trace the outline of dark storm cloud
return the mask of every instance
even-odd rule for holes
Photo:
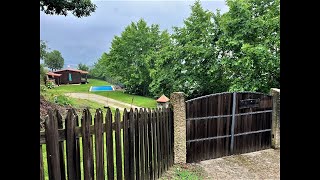
[[[75,67],[80,62],[91,66],[100,57],[103,52],[107,52],[109,50],[112,40],[115,35],[120,35],[124,28],[132,22],[135,22],[142,18],[147,21],[148,25],[153,24],[151,23],[159,24],[162,30],[166,29],[170,32],[172,32],[172,26],[183,26],[183,20],[189,16],[191,11],[190,7],[195,1],[173,1],[165,0],[161,1],[93,1],[97,6],[97,11],[90,16],[83,18],[77,18],[71,15],[64,17],[66,16],[47,15],[40,11],[40,38],[47,41],[51,50],[57,49],[61,52],[65,60],[65,65],[71,65],[71,67]],[[221,9],[222,13],[228,11],[224,1],[201,1],[203,7],[211,11],[215,12],[216,9]]]

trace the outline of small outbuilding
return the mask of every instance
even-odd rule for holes
[[[168,98],[167,98],[164,94],[156,100],[157,102],[157,108],[168,108],[169,107],[169,103],[170,99]]]
[[[57,74],[52,72],[47,72],[49,73],[45,73],[47,74],[47,78],[46,83],[51,82],[52,82],[57,85],[59,86],[60,84],[60,80],[61,74]]]

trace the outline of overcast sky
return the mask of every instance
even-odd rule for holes
[[[47,41],[50,50],[59,50],[61,53],[65,61],[65,67],[69,66],[75,68],[77,67],[77,64],[82,63],[89,65],[93,65],[104,52],[108,52],[113,38],[116,35],[120,35],[124,28],[132,22],[136,22],[142,17],[149,25],[154,24],[159,24],[162,30],[166,29],[170,32],[172,32],[172,26],[183,26],[183,20],[187,18],[191,12],[190,6],[194,3],[194,0],[144,0],[140,1],[132,0],[115,0],[113,1],[109,0],[92,1],[97,5],[97,9],[91,16],[82,18],[76,18],[71,14],[67,16],[47,15],[40,11],[40,39]],[[222,14],[228,10],[224,0],[204,0],[200,2],[204,8],[214,12],[219,8]]]

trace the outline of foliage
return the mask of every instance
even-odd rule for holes
[[[182,27],[175,27],[171,35],[166,31],[160,31],[158,25],[154,24],[150,26],[142,19],[127,26],[120,36],[115,36],[109,53],[104,53],[91,70],[93,77],[104,79],[110,77],[123,83],[126,87],[128,93],[146,96],[159,97],[162,93],[168,96],[175,91],[184,91],[189,98],[214,93],[228,91],[256,91],[268,93],[271,87],[280,87],[280,28],[279,24],[280,10],[279,0],[226,0],[229,11],[221,15],[219,10],[212,12],[202,9],[200,1],[196,1],[191,8],[191,15],[185,19]]]
[[[78,65],[78,69],[84,71],[89,71],[89,67],[87,65],[80,63]]]
[[[55,97],[55,103],[59,104],[60,105],[71,105],[71,102],[69,98],[64,95],[59,95]]]
[[[94,13],[96,9],[96,5],[91,2],[91,0],[49,0],[51,1],[45,0],[40,0],[40,8],[44,13],[52,15],[62,15],[66,16],[68,13],[68,11],[71,11],[73,15],[79,18],[83,17],[90,16],[93,11]]]
[[[47,88],[50,89],[54,88],[54,83],[52,82],[48,82],[46,85]]]
[[[163,40],[162,40],[167,32],[160,32],[158,25],[154,25],[148,26],[146,22],[141,18],[137,23],[132,22],[121,34],[121,36],[115,36],[112,42],[110,53],[104,53],[95,66],[97,69],[93,70],[94,74],[101,77],[112,76],[116,80],[121,81],[126,87],[127,92],[134,94],[147,95],[149,94],[149,85],[152,80],[150,76],[150,70],[154,69],[155,65],[155,57],[162,47]]]
[[[46,86],[41,84],[40,87],[40,94],[42,94],[42,93],[47,91],[47,90]]]
[[[44,59],[44,57],[45,57],[47,53],[48,47],[45,41],[41,40],[40,41],[40,59]]]
[[[194,5],[191,8],[191,14],[184,22],[184,26],[180,28],[176,27],[174,29],[174,33],[172,36],[175,40],[175,50],[178,62],[177,64],[180,66],[180,77],[178,82],[181,90],[187,94],[190,97],[224,91],[227,89],[222,74],[220,63],[218,60],[218,55],[216,43],[220,35],[218,20],[220,19],[220,12],[218,11],[216,15],[208,10],[204,10],[201,6],[200,1],[196,1]]]
[[[40,84],[45,84],[46,80],[46,70],[44,69],[44,65],[42,64],[40,64]]]
[[[47,53],[47,54],[44,59],[44,61],[45,65],[53,71],[55,68],[55,70],[60,69],[62,68],[64,64],[64,60],[61,54],[58,50],[54,50],[51,52]]]
[[[268,92],[271,87],[280,87],[280,26],[279,22],[280,14],[280,5],[279,0],[238,0],[240,1],[226,0],[230,10],[221,17],[221,27],[223,34],[219,40],[219,46],[222,56],[221,60],[226,71],[226,78],[231,82],[230,91],[253,91]]]

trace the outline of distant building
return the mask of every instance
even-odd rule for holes
[[[169,106],[169,101],[171,100],[164,95],[163,95],[155,101],[157,101],[157,108],[168,108]]]
[[[64,84],[80,84],[82,83],[86,84],[87,82],[87,76],[88,72],[86,71],[79,70],[75,69],[73,69],[67,68],[69,69],[65,69],[47,73],[49,79],[50,79],[54,80],[57,85]]]

